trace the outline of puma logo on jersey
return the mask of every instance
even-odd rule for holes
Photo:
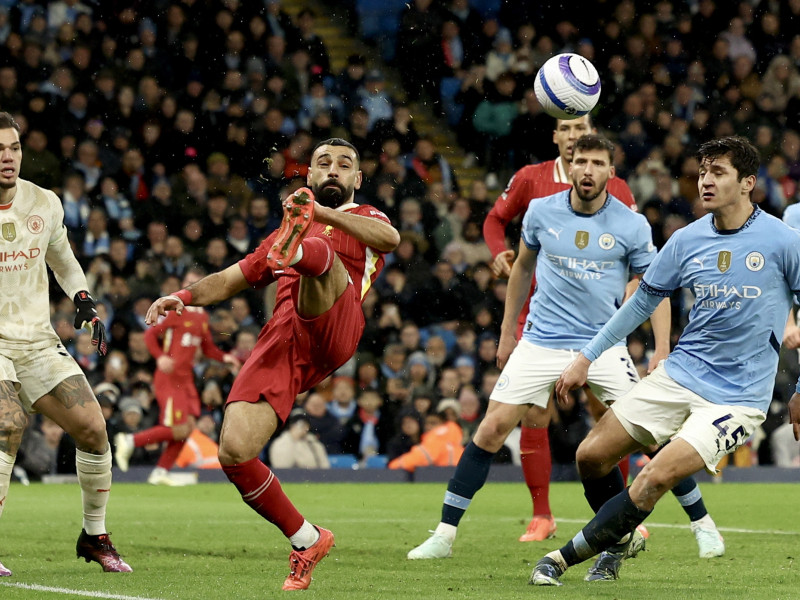
[[[696,257],[692,259],[692,261],[697,263],[700,267],[701,269],[703,266],[703,259],[697,258]]]
[[[552,228],[548,228],[548,233],[551,233],[558,241],[560,238],[560,234],[563,230],[563,228],[562,228],[557,231]]]

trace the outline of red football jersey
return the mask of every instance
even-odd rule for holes
[[[516,217],[524,215],[532,198],[546,197],[570,188],[572,183],[559,158],[549,161],[523,167],[513,176],[485,219],[483,230],[485,240],[494,257],[506,250],[505,239],[506,226]],[[608,180],[607,191],[634,211],[638,210],[633,194],[625,181],[617,176]],[[526,301],[519,319],[524,322],[528,312],[528,304]],[[535,290],[536,281],[534,276],[528,300]]]
[[[357,240],[353,237],[332,227],[313,222],[309,229],[307,236],[326,236],[330,238],[335,252],[346,268],[362,302],[384,265],[384,253],[378,251]],[[256,287],[267,285],[275,279],[273,273],[265,264],[267,254],[278,231],[269,235],[254,251],[238,262],[248,283]],[[291,310],[291,285],[301,276],[290,266],[279,279],[275,308],[273,318],[285,310]],[[352,203],[337,208],[350,213],[377,219],[390,223],[386,215],[370,205],[359,205]]]
[[[182,377],[194,377],[192,370],[194,363],[197,349],[201,348],[204,355],[214,360],[222,361],[225,353],[214,344],[211,334],[208,315],[202,307],[196,307],[186,306],[181,315],[171,311],[158,323],[145,331],[145,341],[151,353],[156,359],[165,354],[174,360],[174,370],[170,375],[175,378]]]

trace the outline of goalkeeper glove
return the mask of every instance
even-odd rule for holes
[[[96,305],[95,301],[91,296],[88,291],[79,291],[74,297],[73,301],[77,309],[74,325],[76,329],[86,328],[92,335],[92,345],[96,347],[99,355],[105,355],[107,350],[106,334],[104,325],[97,315]]]

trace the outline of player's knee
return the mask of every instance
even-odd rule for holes
[[[601,448],[594,444],[587,437],[579,446],[576,452],[576,463],[580,474],[582,478],[594,478],[603,476],[617,463],[606,457]]]
[[[652,463],[648,463],[636,478],[638,495],[650,498],[659,498],[672,488],[677,482],[671,474],[662,469],[652,468]]]
[[[218,456],[220,463],[225,466],[240,464],[253,458],[258,454],[253,454],[253,452],[244,445],[236,443],[226,443],[223,439],[219,445]]]
[[[95,421],[89,421],[79,425],[69,432],[76,442],[77,447],[88,449],[98,452],[104,452],[108,447],[108,438],[104,423],[101,424]]]

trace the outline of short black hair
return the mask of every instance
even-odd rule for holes
[[[311,152],[312,156],[320,147],[325,145],[334,146],[346,147],[350,149],[354,152],[356,158],[356,162],[360,164],[360,154],[357,148],[353,144],[342,138],[329,138],[329,139],[321,141],[315,145]]]
[[[727,156],[730,160],[731,164],[737,171],[738,175],[737,180],[741,181],[744,177],[756,176],[760,165],[760,156],[758,151],[750,141],[740,136],[728,136],[704,142],[697,151],[697,158],[701,164],[708,159],[715,159]]]
[[[605,137],[598,134],[591,133],[593,134],[586,134],[578,138],[573,149],[573,157],[578,151],[597,150],[603,150],[608,152],[611,164],[613,163],[614,153],[614,146],[612,142]]]
[[[19,133],[21,133],[21,128],[14,118],[10,113],[6,112],[0,112],[0,129],[6,129],[11,128],[15,129]]]

